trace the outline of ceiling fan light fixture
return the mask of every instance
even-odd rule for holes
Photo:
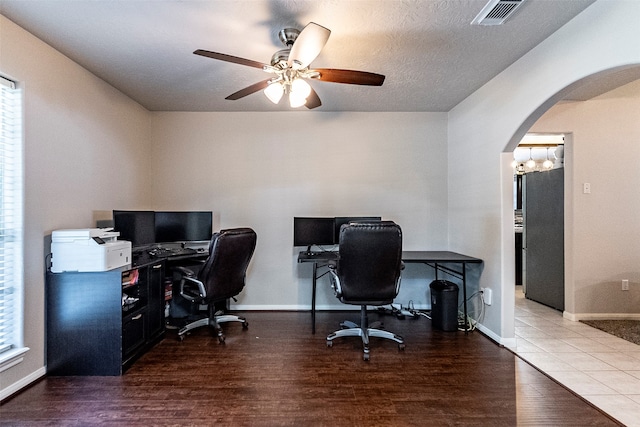
[[[283,85],[279,82],[274,82],[269,85],[264,91],[265,96],[269,99],[272,103],[277,104],[279,103],[284,93],[284,89]]]
[[[272,103],[278,104],[284,95],[288,95],[291,108],[297,108],[305,105],[310,110],[320,107],[322,103],[318,95],[308,83],[302,80],[315,79],[335,83],[372,86],[381,86],[386,76],[363,71],[327,68],[310,69],[310,63],[317,57],[327,42],[331,31],[321,25],[311,22],[301,30],[286,28],[278,33],[279,40],[287,47],[275,53],[268,64],[227,54],[200,49],[194,50],[194,54],[218,60],[259,69],[276,76],[271,78],[257,82],[233,93],[224,99],[231,100],[237,100],[257,92],[262,91]]]
[[[311,94],[311,87],[307,82],[300,78],[296,78],[291,82],[291,86],[289,96],[289,100],[291,108],[297,108],[305,105],[307,97]]]

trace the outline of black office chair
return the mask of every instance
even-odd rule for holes
[[[197,273],[190,269],[182,267],[175,268],[181,276],[179,292],[185,299],[197,304],[206,304],[208,308],[208,317],[188,324],[180,329],[178,333],[179,340],[183,340],[186,333],[201,326],[211,326],[217,334],[219,342],[224,344],[225,338],[219,323],[232,322],[242,322],[244,330],[249,326],[245,318],[234,315],[216,312],[215,304],[234,297],[240,293],[245,285],[246,272],[254,251],[257,239],[256,233],[250,228],[235,228],[221,231],[213,234],[209,248],[209,256]]]
[[[352,223],[341,226],[339,240],[339,259],[329,263],[332,285],[336,295],[342,303],[361,306],[361,318],[360,325],[347,321],[341,323],[342,329],[327,335],[327,346],[331,347],[336,337],[361,336],[364,349],[364,360],[369,360],[369,337],[378,337],[393,340],[399,344],[399,349],[403,350],[405,346],[403,338],[391,332],[379,329],[382,325],[378,322],[368,325],[367,306],[379,306],[391,304],[399,292],[401,271],[404,267],[402,260],[402,233],[400,227],[391,220],[367,223]]]

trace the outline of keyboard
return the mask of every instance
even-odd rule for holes
[[[195,249],[189,248],[183,248],[179,249],[174,249],[172,250],[172,254],[168,256],[176,256],[193,255],[197,253],[198,253]]]
[[[321,251],[319,252],[305,252],[306,257],[309,258],[319,258],[323,259],[330,258],[328,259],[337,257],[338,253],[337,251]]]
[[[150,256],[160,258],[165,258],[169,257],[180,256],[193,255],[197,253],[196,249],[188,248],[154,248],[148,252]]]

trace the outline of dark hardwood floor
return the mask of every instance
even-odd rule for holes
[[[361,343],[357,337],[336,340],[332,348],[326,348],[325,337],[345,319],[357,320],[358,312],[318,312],[317,333],[312,336],[308,312],[248,312],[249,329],[244,331],[240,324],[225,324],[226,344],[222,345],[205,329],[196,330],[182,342],[177,341],[175,331],[168,331],[165,339],[140,359],[122,377],[47,377],[3,403],[0,409],[0,426],[42,425],[63,426],[110,425],[115,426],[187,425],[194,426],[441,426],[453,425],[476,426],[561,426],[618,425],[615,421],[479,333],[432,331],[430,321],[424,318],[400,320],[390,316],[383,316],[386,328],[404,336],[407,348],[402,351],[391,341],[372,338],[370,362],[362,361]],[[371,314],[372,322],[379,315]]]

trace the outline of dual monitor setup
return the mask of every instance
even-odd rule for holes
[[[156,244],[181,242],[210,241],[212,234],[212,212],[202,211],[147,211],[113,210],[114,230],[120,233],[119,239],[131,241],[133,249],[142,249]]]
[[[151,211],[113,210],[114,230],[120,233],[120,239],[130,241],[134,249],[143,249],[156,244],[181,242],[210,241],[212,234],[212,212],[202,211]],[[357,217],[294,217],[294,246],[306,246],[310,252],[311,246],[332,246],[339,244],[339,234],[341,226],[350,222],[379,221],[383,218],[376,216],[359,216]]]
[[[330,246],[339,244],[339,235],[341,226],[353,222],[362,222],[381,221],[382,217],[370,216],[362,216],[358,217],[294,217],[293,235],[294,235],[293,246],[306,246],[309,254],[312,246]]]

